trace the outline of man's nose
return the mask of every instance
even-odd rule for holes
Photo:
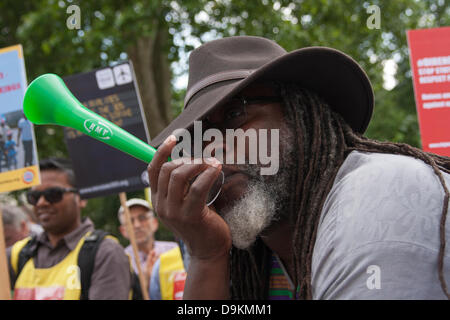
[[[140,223],[139,219],[135,218],[134,220],[132,217],[131,221],[133,228],[139,228],[141,225],[141,221]]]
[[[50,204],[45,198],[42,194],[38,199],[35,205],[37,207],[45,205],[50,205]]]
[[[213,141],[205,141],[203,147],[203,155],[209,157],[209,156],[214,157],[218,160],[223,164],[226,162],[227,153],[231,152],[232,150],[231,145],[230,143],[226,141],[226,137],[223,133],[221,139],[213,139]]]

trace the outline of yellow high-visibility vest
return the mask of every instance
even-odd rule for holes
[[[32,258],[27,261],[16,280],[14,288],[14,300],[79,300],[81,292],[80,273],[78,265],[78,255],[82,246],[83,246],[86,234],[78,243],[75,249],[68,254],[65,258],[54,266],[49,268],[35,268],[34,262]],[[29,237],[14,244],[11,250],[11,264],[16,275],[18,271],[18,265],[19,253],[31,238]]]
[[[178,246],[166,252],[165,252],[160,255],[160,262],[159,273],[161,296],[162,300],[181,300],[183,296],[186,273],[183,262],[181,252]]]
[[[19,300],[79,300],[81,295],[80,269],[78,265],[78,257],[85,240],[92,232],[87,232],[79,241],[75,249],[68,254],[65,258],[54,266],[49,268],[36,268],[32,257],[27,261],[17,277],[14,287],[14,299]],[[11,250],[11,265],[16,275],[18,272],[19,255],[21,251],[31,239],[31,236],[15,243]],[[115,237],[106,234],[105,238],[109,238],[118,241]]]

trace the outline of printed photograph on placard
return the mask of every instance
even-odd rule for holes
[[[0,49],[0,192],[16,190],[30,187],[39,183],[39,176],[38,159],[34,134],[33,125],[26,117],[23,112],[23,98],[27,85],[25,67],[22,46],[19,45],[9,47]]]

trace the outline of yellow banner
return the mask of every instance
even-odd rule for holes
[[[22,59],[23,57],[23,52],[22,45],[18,44],[20,45],[15,45],[3,48],[0,48],[0,53],[2,53],[16,50],[18,53],[19,58]]]
[[[37,165],[26,167],[19,169],[6,172],[0,174],[0,192],[7,192],[27,188],[40,184],[39,169]]]

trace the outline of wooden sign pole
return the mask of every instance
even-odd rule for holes
[[[0,209],[0,300],[10,300],[11,298],[10,283],[8,267],[6,252],[4,232],[3,223],[2,213]]]
[[[119,194],[121,205],[124,209],[124,214],[127,231],[131,244],[133,251],[134,259],[138,270],[138,274],[144,300],[150,300],[148,292],[147,281],[146,281],[142,270],[141,265],[139,254],[134,231],[131,220],[129,209],[126,204],[127,199],[124,191]]]

